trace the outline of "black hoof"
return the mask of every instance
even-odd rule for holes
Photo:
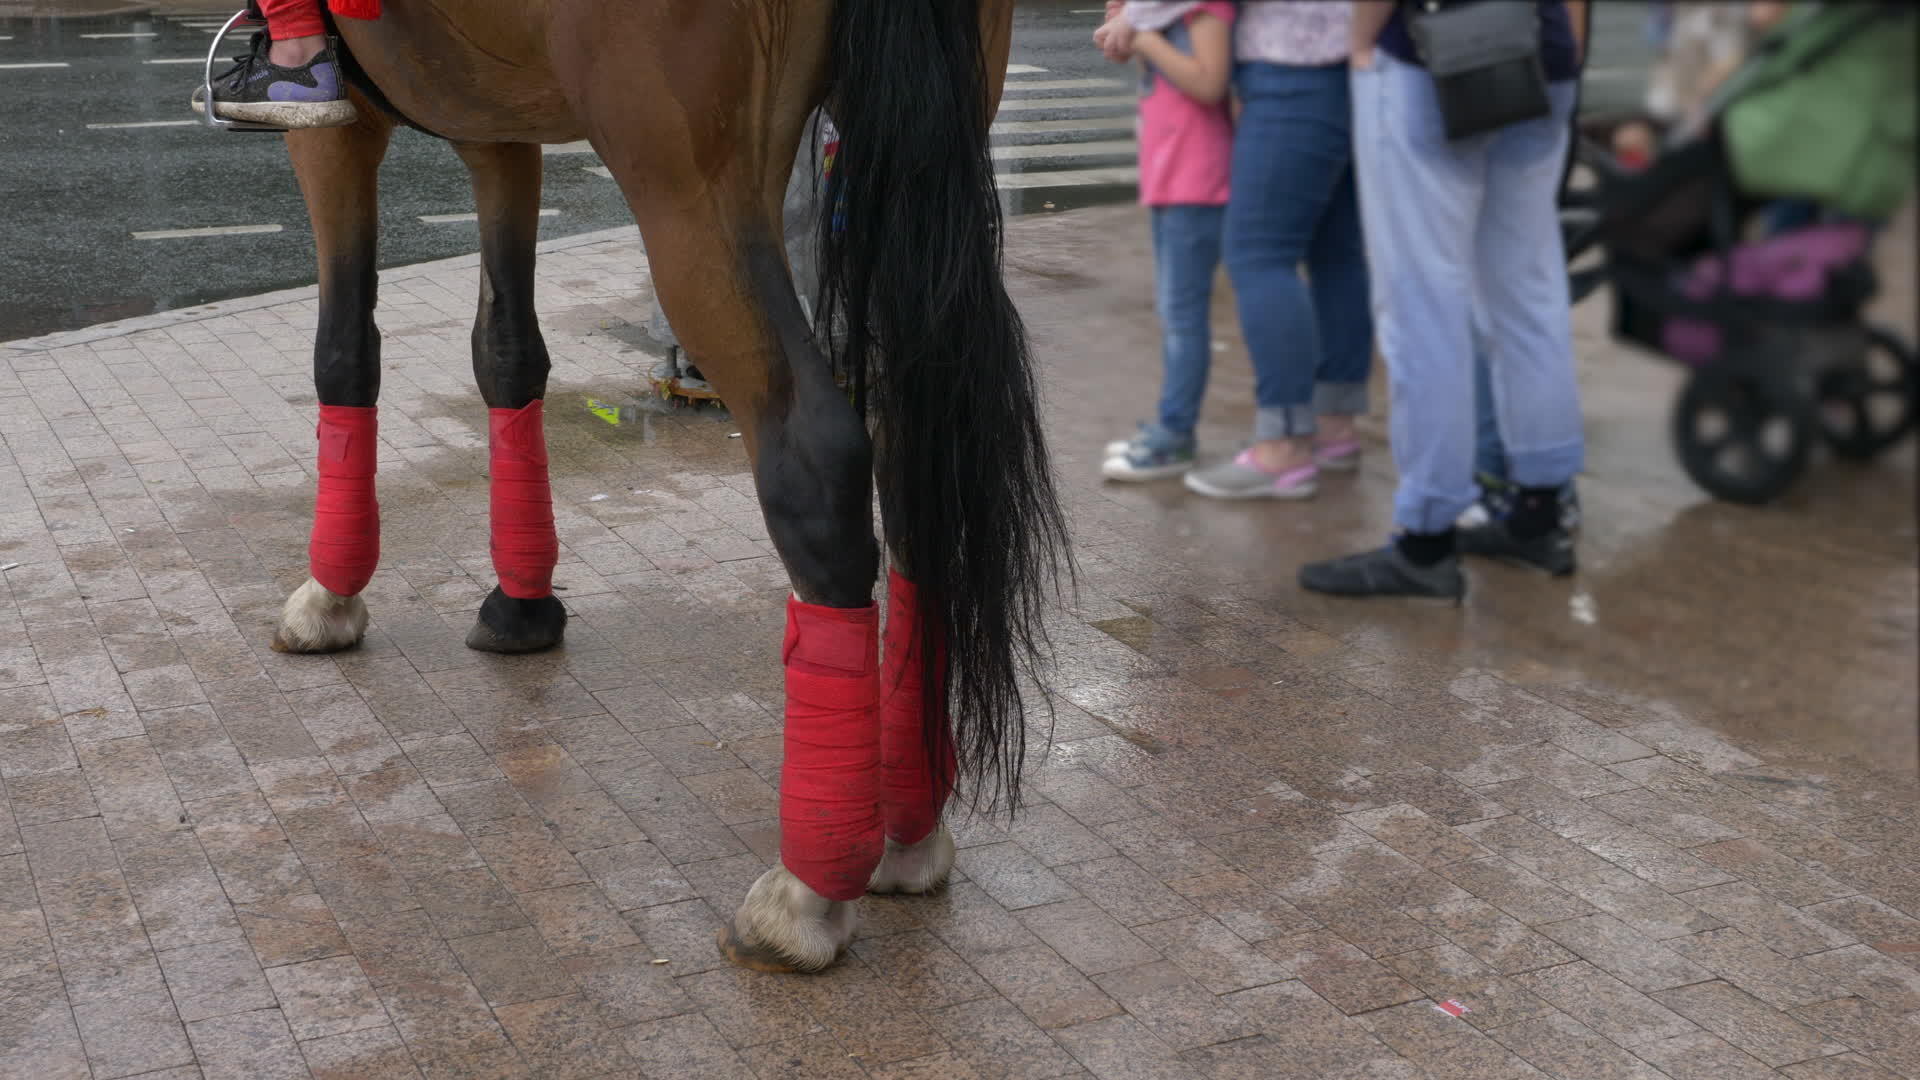
[[[475,650],[506,654],[530,653],[547,649],[560,644],[563,638],[567,615],[561,602],[552,595],[534,599],[518,599],[507,596],[497,585],[482,605],[475,624],[466,640],[466,646]]]

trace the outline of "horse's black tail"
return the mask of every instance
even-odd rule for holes
[[[1040,424],[1037,388],[1022,322],[1002,283],[1002,214],[989,151],[991,109],[980,8],[993,0],[837,0],[832,30],[829,111],[840,134],[822,217],[820,326],[874,431],[881,505],[889,545],[920,589],[929,699],[945,688],[962,777],[972,780],[976,801],[1017,805],[1026,742],[1019,675],[1031,670],[1043,644],[1042,611],[1067,560],[1066,534]]]

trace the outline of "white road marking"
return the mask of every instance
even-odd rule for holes
[[[71,65],[66,62],[30,62],[26,63],[0,63],[0,70],[42,69],[61,68],[67,68]]]
[[[1040,91],[1105,88],[1120,87],[1128,84],[1120,80],[1097,78],[1071,78],[1063,79],[1019,81],[1011,81],[1004,84],[1006,92],[1025,91]]]
[[[1006,67],[1006,75],[1017,75],[1047,73],[1049,69],[1043,67],[1025,64],[1011,63]]]
[[[1003,99],[999,107],[1001,112],[1016,111],[1034,111],[1048,109],[1086,108],[1135,105],[1137,98],[1125,95],[1111,96],[1020,99]]]
[[[281,224],[256,224],[252,225],[220,226],[131,232],[133,239],[146,240],[178,239],[233,235],[269,234],[284,231]]]
[[[588,166],[583,168],[583,171],[608,179],[613,179],[610,170],[604,166]]]
[[[542,145],[542,153],[548,155],[559,155],[583,153],[594,153],[590,140],[578,140],[571,142]]]
[[[1077,119],[1027,121],[999,121],[991,127],[992,134],[1031,134],[1055,132],[1099,132],[1130,131],[1133,127],[1133,116],[1121,116],[1110,118],[1081,120]]]
[[[1018,160],[1044,158],[1067,158],[1132,153],[1135,149],[1134,140],[1102,140],[1100,141],[1068,142],[1036,145],[1000,146],[992,148],[991,155],[994,160]]]
[[[202,121],[189,119],[183,120],[166,120],[127,122],[95,123],[86,124],[86,128],[92,130],[132,129],[189,126],[200,126]]]
[[[425,215],[419,216],[418,220],[424,223],[435,224],[469,222],[477,222],[478,217],[477,213],[464,213]],[[543,218],[559,216],[560,210],[544,208],[538,211],[538,216]]]
[[[203,55],[199,57],[159,58],[144,60],[146,64],[164,65],[173,64],[204,64],[206,59]]]
[[[158,36],[158,32],[116,32],[112,33],[88,33],[77,35],[83,39],[101,40],[106,39],[138,39],[153,38]]]
[[[1004,190],[1037,188],[1133,184],[1138,182],[1138,170],[1134,166],[1048,172],[999,174],[996,178],[999,187]]]

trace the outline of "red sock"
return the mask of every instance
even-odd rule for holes
[[[516,599],[534,599],[551,595],[552,574],[558,554],[544,434],[542,401],[536,399],[521,409],[490,409],[490,504],[491,554],[502,591]]]
[[[957,766],[949,721],[941,694],[941,708],[934,716],[927,716],[919,633],[924,615],[919,608],[917,587],[895,570],[889,576],[888,618],[883,649],[881,727],[881,803],[887,837],[901,844],[913,844],[926,837],[938,825],[941,812],[952,793]],[[940,765],[930,769],[925,742],[927,724],[936,725]],[[935,648],[943,653],[945,647],[936,642]]]
[[[805,604],[790,597],[783,657],[786,673],[785,753],[780,784],[781,863],[810,889],[829,900],[846,901],[862,896],[883,852],[879,797],[880,734],[878,720],[878,607],[838,609]]]
[[[379,519],[375,488],[377,445],[377,408],[321,405],[317,429],[319,474],[310,542],[310,573],[318,583],[337,595],[358,595],[368,583],[379,560]]]

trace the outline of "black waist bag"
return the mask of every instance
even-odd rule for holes
[[[1433,0],[1417,0],[1407,13],[1407,28],[1419,56],[1433,80],[1447,138],[1462,139],[1551,114],[1551,106],[1542,58],[1541,20],[1535,0],[1486,0],[1442,6]]]

